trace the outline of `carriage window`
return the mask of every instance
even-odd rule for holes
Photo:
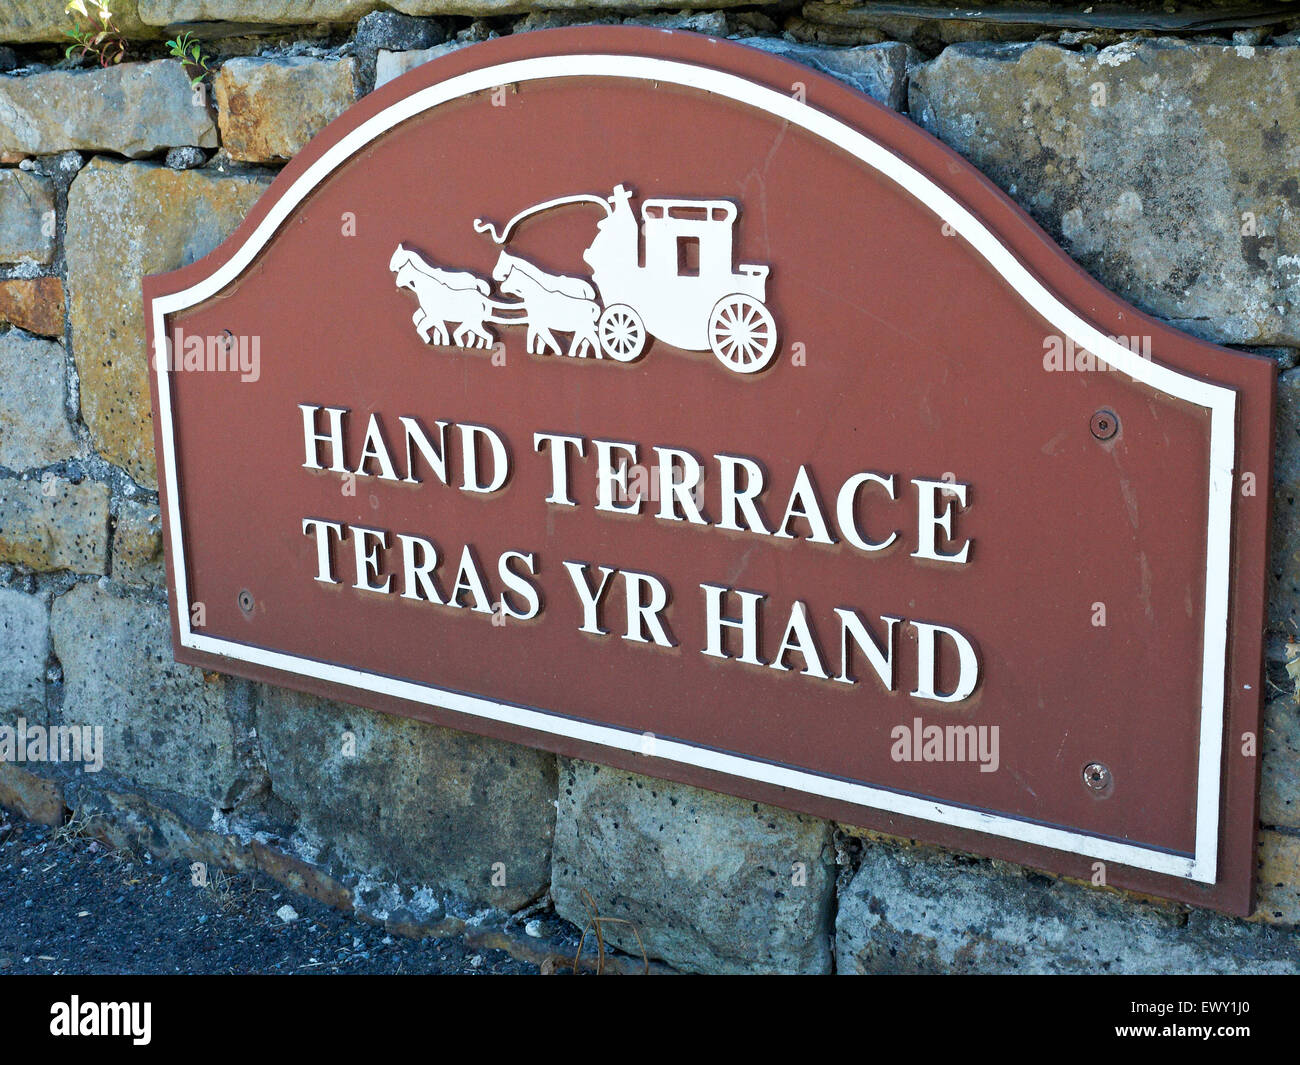
[[[677,238],[678,262],[678,276],[699,276],[699,239],[695,237],[682,236]]]

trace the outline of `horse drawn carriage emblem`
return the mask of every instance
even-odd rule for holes
[[[756,373],[770,364],[777,348],[776,324],[764,301],[769,266],[733,263],[733,240],[738,208],[728,200],[650,199],[642,202],[640,227],[631,205],[632,192],[620,184],[609,198],[586,194],[562,197],[529,207],[500,229],[478,218],[473,227],[503,247],[492,273],[499,295],[513,299],[493,298],[491,282],[472,272],[443,269],[400,243],[389,262],[398,287],[413,291],[419,304],[412,321],[424,342],[467,348],[490,348],[497,339],[489,325],[526,326],[528,353],[603,358],[629,363],[642,355],[652,337],[686,351],[712,351],[727,369],[742,374]],[[550,273],[505,248],[519,223],[547,210],[577,203],[596,204],[605,213],[583,258],[591,270],[591,279]],[[567,348],[556,336],[568,335]]]

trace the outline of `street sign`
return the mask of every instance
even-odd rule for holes
[[[515,35],[450,53],[381,88],[328,127],[285,169],[236,233],[207,259],[146,282],[156,432],[177,660],[1069,875],[1242,914],[1251,909],[1273,364],[1195,340],[1133,309],[1092,281],[986,178],[906,119],[834,81],[751,48],[689,34],[603,27]]]

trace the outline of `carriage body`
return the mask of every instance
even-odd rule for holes
[[[584,255],[605,308],[601,323],[602,348],[613,357],[628,361],[641,353],[648,335],[690,352],[711,350],[731,369],[748,374],[769,363],[776,346],[775,323],[764,305],[769,268],[761,265],[734,265],[734,228],[738,212],[734,203],[724,200],[650,199],[642,204],[640,226],[630,206],[631,192],[619,185],[610,201],[610,214],[598,224],[598,234]]]

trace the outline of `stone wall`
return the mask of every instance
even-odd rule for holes
[[[1300,965],[1300,714],[1286,667],[1287,639],[1300,629],[1300,210],[1300,44],[1289,26],[1233,17],[1233,4],[1131,5],[1128,15],[1102,17],[1073,4],[954,20],[914,3],[909,14],[815,0],[654,11],[654,0],[604,4],[482,0],[117,0],[128,60],[106,71],[63,61],[64,0],[8,0],[0,14],[0,212],[0,418],[0,723],[101,725],[106,739],[102,771],[0,762],[0,803],[44,823],[75,817],[108,839],[168,856],[254,870],[405,934],[455,934],[540,957],[536,913],[567,943],[591,911],[633,921],[653,959],[685,970],[829,972],[1297,971]],[[636,22],[734,37],[835,75],[903,113],[965,155],[1035,217],[1086,270],[1136,305],[1203,338],[1272,354],[1280,371],[1267,708],[1263,747],[1259,911],[1246,922],[1069,883],[1010,865],[940,851],[760,805],[174,665],[169,642],[140,292],[141,276],[189,264],[219,244],[311,135],[373,87],[447,50],[496,35],[585,21]],[[199,36],[214,69],[197,90],[162,45],[183,24]],[[630,926],[606,925],[609,939],[635,952]]]

